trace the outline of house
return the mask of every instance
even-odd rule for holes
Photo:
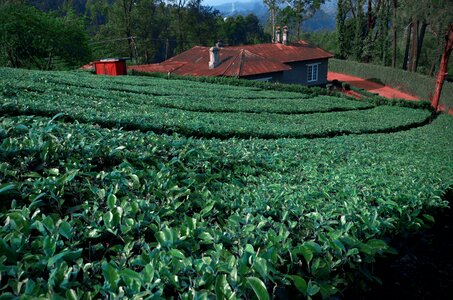
[[[285,26],[281,40],[280,38],[280,29],[277,29],[275,43],[238,46],[228,46],[224,47],[219,43],[213,48],[196,46],[161,63],[154,64],[129,66],[129,69],[144,72],[157,72],[187,76],[226,76],[265,81],[276,81],[286,83],[295,83],[309,85],[325,85],[327,81],[328,61],[334,55],[322,49],[309,44],[303,40],[293,43],[288,43],[288,31]]]

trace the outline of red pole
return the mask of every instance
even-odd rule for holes
[[[447,73],[448,64],[449,58],[453,48],[453,22],[449,27],[449,28],[445,36],[446,42],[442,54],[439,70],[436,79],[436,84],[433,97],[431,103],[435,110],[439,109],[438,108],[442,89]]]

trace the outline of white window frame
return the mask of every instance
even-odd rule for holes
[[[253,80],[255,81],[260,81],[267,82],[272,80],[272,77],[262,77],[264,78],[259,78]]]
[[[318,82],[319,68],[320,63],[315,63],[311,64],[307,64],[307,82]],[[310,78],[311,76],[311,80]]]

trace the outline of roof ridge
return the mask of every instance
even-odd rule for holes
[[[240,58],[238,71],[238,75],[236,76],[240,77],[242,70],[244,59],[244,52],[248,50],[245,49],[241,49]]]
[[[169,72],[170,74],[186,65],[188,63],[186,62],[180,62],[180,64],[170,71]]]
[[[235,57],[235,58],[231,60],[230,64],[228,65],[223,73],[223,75],[227,73],[230,68],[231,68],[234,63],[234,62],[237,58],[238,56]]]
[[[257,53],[251,51],[247,49],[240,49],[254,55],[262,58],[267,59],[266,57]]]

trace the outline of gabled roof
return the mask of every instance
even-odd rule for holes
[[[283,63],[288,63],[293,62],[328,58],[332,58],[333,54],[329,52],[318,47],[316,47],[302,40],[288,45],[284,45],[280,43],[273,43],[227,47],[233,49],[244,49],[267,58],[272,58],[277,60]]]
[[[286,63],[334,57],[331,53],[311,45],[303,41],[301,41],[290,45],[274,44],[264,44],[241,46],[233,46],[221,48],[219,52],[219,57],[220,63],[215,69],[209,69],[209,47],[196,46],[159,64],[130,66],[129,69],[145,72],[154,72],[171,73],[179,75],[204,76],[222,76],[241,77],[269,73],[291,70],[291,67]]]

